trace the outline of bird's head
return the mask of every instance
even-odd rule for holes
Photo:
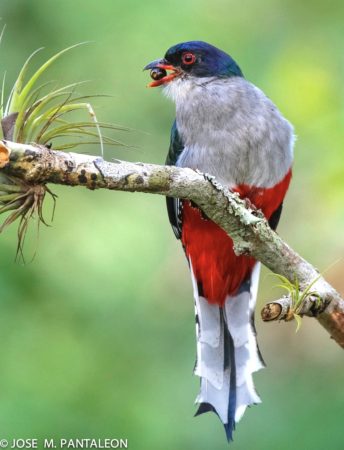
[[[188,79],[192,77],[202,78],[207,77],[216,77],[223,78],[243,75],[239,67],[236,63],[229,55],[217,48],[207,43],[200,41],[191,41],[179,44],[169,48],[163,59],[159,59],[152,62],[145,66],[144,70],[152,70],[152,76],[155,80],[147,86],[153,87],[167,84],[176,79]]]

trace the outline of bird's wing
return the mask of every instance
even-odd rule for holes
[[[178,199],[170,197],[166,197],[166,201],[168,214],[171,225],[174,233],[177,239],[181,239],[182,225],[181,213],[182,211],[182,202]],[[176,121],[174,121],[171,131],[170,145],[169,150],[166,161],[166,165],[175,165],[180,155],[184,149],[184,146],[178,132]]]
[[[281,216],[283,205],[283,201],[278,207],[272,214],[268,221],[270,227],[275,231],[278,225]]]

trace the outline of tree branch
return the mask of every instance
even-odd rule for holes
[[[262,213],[216,182],[214,177],[187,168],[118,161],[108,162],[99,157],[55,151],[43,147],[3,141],[0,147],[0,167],[5,174],[17,177],[31,184],[39,184],[52,183],[73,186],[82,186],[92,189],[102,188],[122,191],[151,193],[191,200],[199,206],[207,216],[224,229],[233,240],[235,253],[249,255],[260,261],[275,273],[281,274],[293,284],[297,278],[301,291],[306,291],[312,283],[312,294],[316,293],[317,301],[316,308],[310,296],[306,296],[298,310],[300,314],[316,316],[318,320],[327,330],[340,346],[344,347],[344,301],[339,294],[319,273],[316,269],[293,250],[270,228]],[[295,306],[290,298],[284,300],[284,308],[275,302],[268,304],[262,311],[263,320],[278,320],[291,318]],[[269,308],[275,311],[269,316]]]

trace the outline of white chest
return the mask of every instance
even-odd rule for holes
[[[218,80],[205,78],[189,80],[176,80],[164,91],[176,101],[176,117],[178,131],[185,147],[177,162],[179,166],[194,168],[215,175],[220,182],[230,187],[240,184],[247,184],[259,187],[271,187],[281,180],[289,170],[293,160],[293,130],[291,125],[281,114],[270,100],[257,88],[242,78],[237,77]]]

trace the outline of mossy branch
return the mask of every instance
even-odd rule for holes
[[[99,157],[51,150],[45,147],[2,141],[0,148],[0,168],[7,175],[18,178],[30,184],[41,184],[52,183],[73,186],[83,186],[92,190],[102,188],[122,191],[151,193],[191,200],[199,206],[207,216],[224,229],[233,239],[235,253],[249,255],[260,261],[275,273],[280,274],[292,283],[297,279],[300,292],[305,291],[312,285],[312,296],[317,295],[317,308],[308,296],[298,314],[315,316],[340,346],[344,347],[344,301],[339,294],[319,273],[316,269],[293,250],[272,230],[260,212],[215,181],[214,177],[186,168],[119,161],[108,162]],[[274,312],[270,316],[270,320],[290,319],[290,314],[281,315],[278,311],[283,309],[276,301],[273,306]],[[292,309],[292,300],[284,299],[284,311]],[[267,310],[270,304],[261,312],[266,320]]]

